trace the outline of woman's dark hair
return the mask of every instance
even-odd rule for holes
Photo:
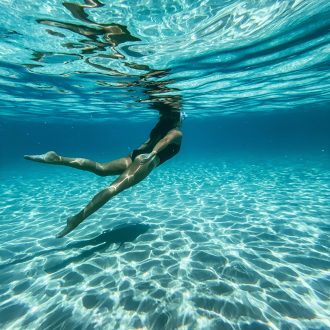
[[[180,120],[180,112],[178,111],[174,111],[172,112],[160,113],[160,118],[158,122],[154,128],[152,130],[150,134],[150,138],[156,137],[160,135],[166,135],[168,131],[169,131],[174,128],[177,127],[178,123]]]

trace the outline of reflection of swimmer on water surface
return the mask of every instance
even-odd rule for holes
[[[61,156],[52,151],[46,153],[42,155],[28,155],[24,156],[25,159],[43,163],[68,166],[82,170],[89,171],[101,176],[120,175],[112,184],[95,195],[93,199],[80,212],[73,216],[68,218],[66,227],[56,236],[61,237],[66,235],[79,225],[85,219],[96,211],[113,197],[124,190],[133,186],[147,177],[152,171],[155,168],[178,153],[180,149],[182,137],[181,125],[184,115],[179,111],[161,112],[159,120],[155,127],[153,128],[147,141],[128,155],[119,159],[104,163],[100,163],[90,160],[82,158],[72,158]]]

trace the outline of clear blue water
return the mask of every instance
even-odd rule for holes
[[[240,0],[206,1],[179,0],[175,1],[25,1],[5,0],[0,5],[0,195],[0,327],[6,329],[282,329],[330,329],[330,203],[330,74],[330,1],[275,0],[245,1]],[[65,238],[55,239],[55,235],[69,217],[79,211],[96,193],[112,181],[112,177],[100,177],[70,168],[27,162],[21,156],[55,150],[61,155],[76,156],[105,161],[125,155],[144,141],[157,120],[159,107],[169,107],[186,112],[188,116],[183,125],[184,140],[178,155],[153,171],[143,182],[115,197]]]

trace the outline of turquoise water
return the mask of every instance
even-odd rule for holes
[[[6,329],[290,329],[330,329],[330,223],[330,91],[329,87],[330,33],[330,3],[326,1],[274,0],[178,1],[22,1],[6,0],[1,2],[0,57],[0,212],[0,327]],[[78,212],[99,191],[114,179],[70,168],[27,162],[22,155],[55,150],[61,155],[76,156],[105,161],[126,155],[144,141],[155,124],[161,109],[184,111],[188,116],[182,126],[184,137],[180,153],[156,169],[141,183],[115,197],[65,238],[56,240],[55,236],[68,217]]]

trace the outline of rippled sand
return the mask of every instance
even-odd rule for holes
[[[4,329],[249,329],[329,329],[330,256],[330,203],[330,169],[316,162],[305,163],[275,162],[223,162],[179,164],[173,162],[158,168],[146,181],[116,197],[63,240],[54,238],[68,216],[78,211],[94,194],[111,180],[75,170],[34,164],[25,171],[12,172],[1,178],[0,223],[0,327]],[[121,236],[102,236],[102,232],[116,233],[116,226],[123,225],[120,235],[126,235],[125,228],[131,233],[142,223],[147,225],[121,245]]]

